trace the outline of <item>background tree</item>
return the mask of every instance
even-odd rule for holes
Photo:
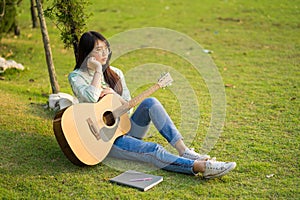
[[[9,32],[14,32],[16,36],[20,34],[20,31],[18,27],[17,20],[16,15],[17,17],[17,8],[19,4],[20,4],[22,0],[0,0],[0,37],[1,39],[1,35],[5,34]]]
[[[50,45],[50,41],[49,38],[46,24],[43,12],[42,4],[40,0],[36,0],[37,9],[40,22],[40,26],[42,34],[44,46],[45,54],[46,54],[46,58],[50,80],[51,85],[53,94],[54,93],[58,93],[59,91],[59,87],[58,82],[56,78],[56,75],[52,57],[52,53]]]
[[[61,32],[61,38],[64,43],[66,48],[73,46],[74,56],[77,61],[77,52],[79,39],[78,39],[83,32],[86,25],[86,21],[90,15],[86,13],[86,9],[89,2],[88,0],[54,0],[51,6],[45,10],[45,15],[54,21],[56,25]]]
[[[31,5],[30,9],[31,9],[32,26],[32,28],[37,28],[38,26],[38,22],[36,13],[36,9],[35,0],[30,0]]]
[[[86,0],[54,0],[51,6],[44,11],[43,12],[42,8],[41,0],[36,0],[40,22],[46,56],[51,85],[53,93],[59,93],[59,86],[56,78],[54,65],[52,60],[52,56],[50,44],[46,25],[44,15],[48,17],[53,20],[61,32],[61,38],[64,43],[66,48],[73,46],[74,55],[76,60],[77,60],[78,45],[79,39],[78,39],[84,29],[86,24],[86,20],[89,15],[85,14],[86,6],[90,3]]]

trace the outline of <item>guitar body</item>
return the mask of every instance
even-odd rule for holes
[[[104,97],[97,103],[82,103],[73,105],[57,113],[53,122],[53,129],[57,140],[62,150],[66,156],[73,164],[81,166],[84,165],[95,165],[102,161],[108,154],[116,138],[127,133],[130,129],[130,120],[127,114],[123,114],[115,119],[112,111],[122,105],[117,96],[110,94]]]

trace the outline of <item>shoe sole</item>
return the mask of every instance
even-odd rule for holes
[[[210,179],[219,177],[223,176],[232,170],[236,167],[236,163],[234,161],[231,166],[224,171],[218,174],[213,175],[209,176],[210,175],[203,177],[206,179]]]

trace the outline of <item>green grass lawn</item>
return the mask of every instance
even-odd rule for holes
[[[13,59],[25,66],[25,71],[10,70],[0,76],[0,152],[0,198],[6,199],[186,199],[300,199],[299,183],[300,131],[299,119],[300,107],[299,103],[300,73],[300,1],[263,0],[259,1],[224,0],[202,1],[136,1],[113,0],[109,1],[93,1],[90,10],[93,14],[87,25],[89,30],[99,31],[109,38],[120,32],[143,27],[161,27],[170,29],[189,36],[204,48],[214,51],[210,54],[222,78],[226,94],[226,117],[223,132],[209,154],[225,161],[237,161],[237,169],[222,178],[207,181],[198,176],[190,176],[159,170],[154,170],[150,172],[164,177],[164,181],[147,192],[143,193],[131,188],[114,185],[107,180],[121,173],[118,169],[102,163],[96,166],[80,168],[70,163],[62,153],[57,143],[52,130],[52,122],[55,112],[45,108],[51,90],[40,30],[31,28],[31,22],[29,1],[23,1],[18,17],[21,33],[19,37],[8,35],[2,38],[0,45],[0,55],[8,59]],[[200,123],[190,144],[196,151],[200,149],[209,126],[212,111],[210,94],[204,80],[195,72],[191,63],[172,53],[155,49],[145,49],[126,54],[112,63],[122,69],[124,73],[146,63],[157,63],[170,66],[183,76],[195,93],[201,114]],[[51,21],[47,21],[54,61],[61,92],[72,93],[66,76],[74,67],[73,49],[64,49],[58,30]],[[186,119],[181,118],[180,104],[170,90],[161,90],[154,94],[164,104],[177,126]],[[146,138],[167,146],[155,130],[150,129],[152,137]],[[135,81],[127,80],[128,88],[135,89]],[[128,166],[146,168],[147,166],[129,163]],[[134,96],[141,92],[146,86],[133,91]],[[117,164],[121,165],[125,162],[116,160]]]

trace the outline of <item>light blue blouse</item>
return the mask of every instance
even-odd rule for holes
[[[92,103],[96,103],[98,100],[102,90],[96,87],[91,85],[91,83],[93,79],[94,73],[92,72],[82,71],[79,69],[75,70],[69,74],[68,79],[73,91],[73,92],[78,99],[80,103],[87,102]],[[124,100],[129,101],[131,98],[130,92],[127,87],[123,73],[121,70],[115,67],[110,66],[110,67],[120,78],[121,83],[123,88],[122,97]]]

